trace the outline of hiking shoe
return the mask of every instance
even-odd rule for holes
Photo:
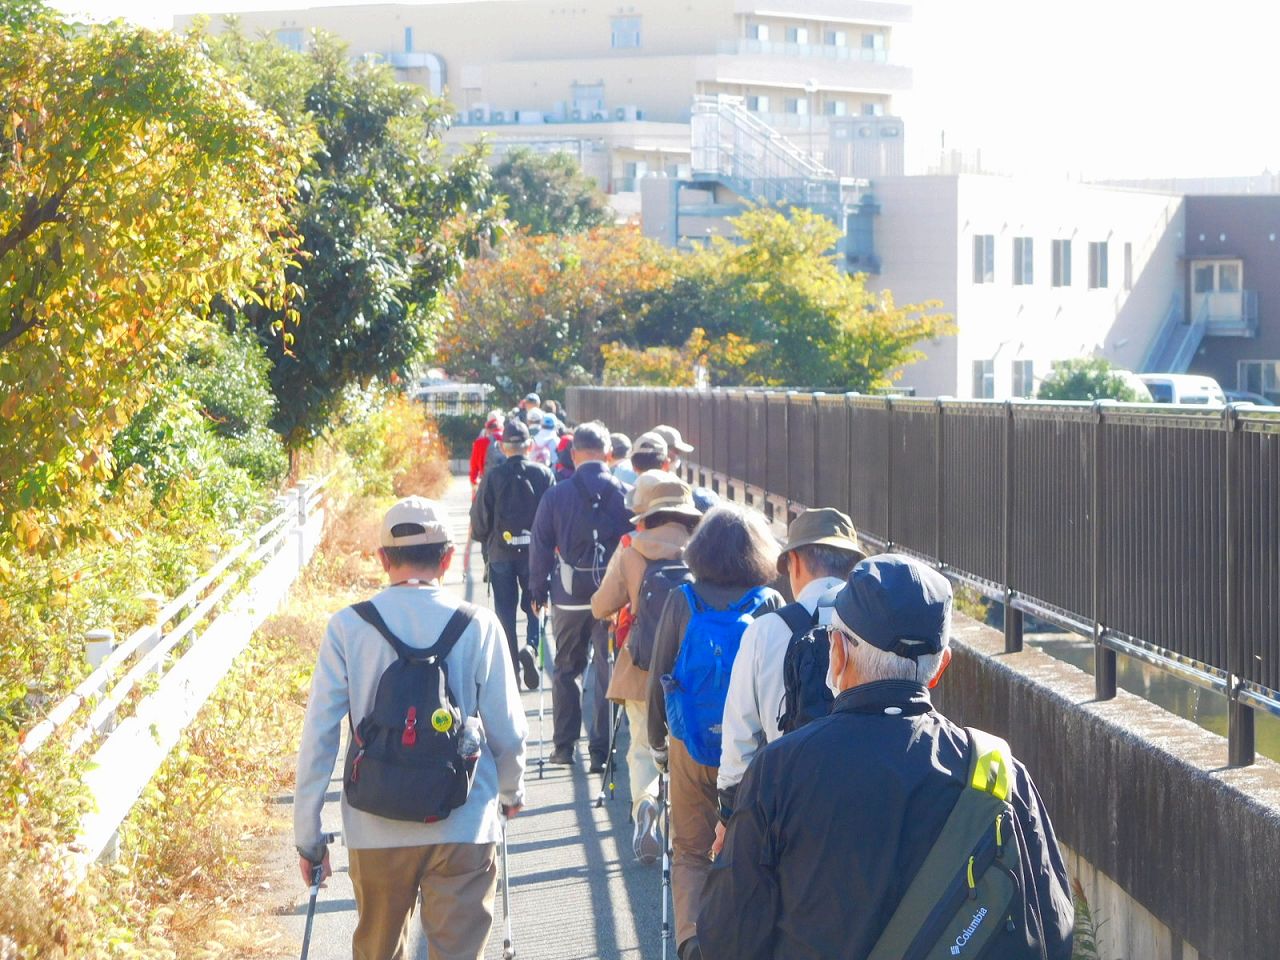
[[[519,659],[523,674],[524,683],[528,690],[537,690],[539,683],[539,673],[533,650],[526,645],[519,653]]]
[[[574,758],[572,749],[555,749],[551,754],[548,760],[551,765],[568,766],[572,766],[574,762]]]
[[[642,864],[654,864],[661,853],[661,841],[658,831],[658,813],[656,804],[652,799],[643,799],[637,808],[633,838],[633,850],[636,857]]]
[[[591,774],[603,774],[606,768],[606,758],[592,756],[588,772]]]

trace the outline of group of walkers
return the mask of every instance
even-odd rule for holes
[[[438,505],[414,497],[399,502],[384,519],[378,553],[391,585],[367,603],[339,612],[330,623],[317,665],[298,764],[294,830],[304,877],[329,868],[319,816],[345,716],[352,726],[341,807],[359,918],[352,949],[357,960],[399,958],[418,892],[432,958],[479,958],[487,941],[506,820],[523,807],[526,723],[517,687],[541,688],[540,652],[550,649],[554,765],[574,766],[585,725],[589,774],[606,773],[619,726],[625,723],[635,858],[648,865],[662,859],[664,956],[668,881],[675,915],[673,953],[680,958],[1070,958],[1074,913],[1064,865],[1049,819],[1025,768],[995,736],[954,725],[933,707],[929,692],[950,664],[951,587],[935,569],[898,553],[866,556],[850,518],[833,507],[802,510],[779,543],[763,515],[690,486],[678,472],[693,447],[665,424],[631,439],[592,421],[570,430],[532,394],[507,416],[492,415],[472,457],[471,533],[484,555],[496,615],[461,602],[440,585],[454,553]],[[551,418],[567,463],[561,472],[537,459],[532,420]],[[443,807],[383,803],[371,795],[433,791],[449,794]],[[527,616],[524,638],[517,635],[517,608]]]

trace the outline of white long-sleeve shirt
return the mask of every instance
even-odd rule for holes
[[[479,715],[485,739],[468,799],[444,820],[428,824],[388,819],[351,808],[343,795],[341,807],[345,846],[356,849],[381,848],[437,844],[499,842],[501,833],[498,801],[507,804],[523,803],[524,743],[528,726],[510,665],[506,638],[494,613],[480,608],[446,659],[451,694],[463,716]],[[318,654],[298,757],[294,807],[295,843],[304,848],[320,844],[321,812],[339,748],[342,724],[349,714],[356,725],[371,711],[379,680],[397,656],[386,640],[349,607],[332,616]],[[438,586],[398,586],[386,588],[372,599],[389,629],[407,645],[418,648],[432,647],[460,601],[454,594]]]
[[[723,720],[721,761],[717,778],[717,789],[724,790],[737,787],[756,751],[781,736],[777,721],[785,694],[784,659],[792,633],[782,617],[775,612],[760,617],[749,624],[743,634],[740,647],[733,663]],[[813,580],[803,588],[796,599],[812,614],[824,594],[843,585],[841,578],[826,577]]]

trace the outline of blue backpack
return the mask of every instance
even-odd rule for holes
[[[732,665],[740,646],[742,634],[769,597],[768,587],[756,587],[722,611],[709,607],[688,583],[679,588],[691,608],[691,617],[680,646],[673,672],[662,677],[670,733],[682,741],[694,760],[705,766],[718,767],[720,762],[722,724]]]

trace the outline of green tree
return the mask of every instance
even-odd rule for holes
[[[443,317],[444,294],[466,259],[499,223],[482,152],[476,147],[446,164],[439,136],[448,111],[420,88],[398,83],[387,67],[350,59],[345,46],[330,35],[318,34],[306,54],[291,53],[266,40],[245,40],[232,22],[229,31],[211,40],[212,55],[240,78],[249,92],[291,123],[308,126],[316,136],[310,160],[299,181],[300,203],[291,211],[306,255],[289,268],[288,279],[303,291],[305,322],[285,337],[277,336],[283,317],[270,305],[252,305],[243,311],[272,358],[271,385],[278,402],[273,424],[293,451],[321,433],[341,408],[346,391],[404,371],[428,349]]]
[[[1112,399],[1121,401],[1134,402],[1144,399],[1108,361],[1102,358],[1072,358],[1054,364],[1050,373],[1042,382],[1037,395],[1040,400],[1085,400]]]
[[[155,369],[189,337],[214,299],[267,304],[282,324],[290,311],[284,268],[294,246],[286,217],[302,160],[296,142],[276,118],[248,100],[192,39],[130,28],[122,23],[71,30],[43,13],[16,27],[0,19],[0,255],[0,554],[15,543],[27,549],[51,548],[92,528],[92,513],[85,509],[112,473],[111,439],[146,399]]]
[[[578,164],[569,154],[559,151],[545,155],[537,154],[527,148],[515,148],[493,170],[494,192],[507,198],[506,216],[516,224],[525,227],[534,235],[577,233],[613,223],[615,219],[606,199],[593,179],[585,175]]]

